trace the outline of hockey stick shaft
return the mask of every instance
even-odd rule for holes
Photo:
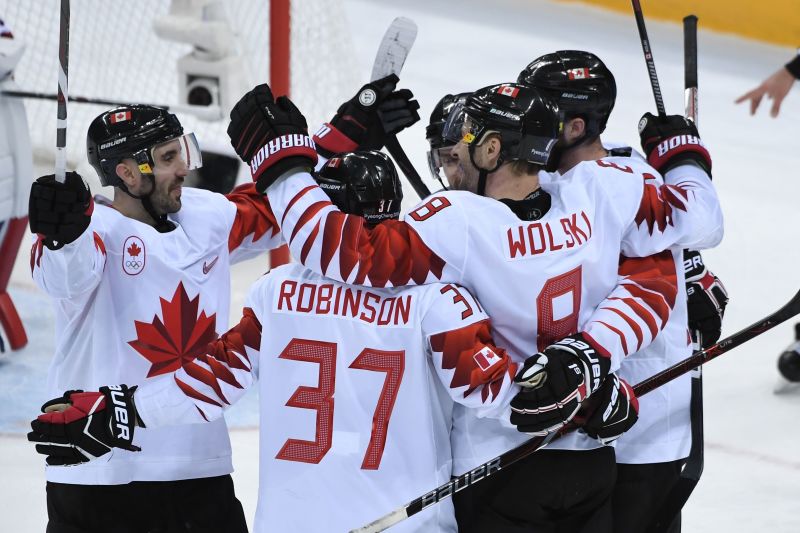
[[[562,435],[578,429],[578,424],[571,421],[558,432],[544,437],[536,437],[511,450],[444,484],[365,526],[350,531],[350,533],[374,533],[382,531],[406,519],[468,487],[506,468],[537,451]],[[760,335],[779,324],[800,313],[800,291],[790,301],[778,310],[757,322],[676,364],[634,386],[634,390],[637,396],[641,396],[670,381]]]
[[[398,17],[392,23],[385,33],[378,50],[373,66],[371,78],[374,81],[393,73],[399,75],[416,37],[417,29],[416,24],[411,20],[404,17]],[[387,136],[386,148],[419,197],[423,199],[432,194],[414,167],[395,135]]]
[[[696,124],[698,119],[698,74],[697,51],[697,26],[698,18],[694,15],[689,15],[683,19],[684,37],[685,100],[685,116],[690,119]]]
[[[151,106],[165,109],[177,113],[184,113],[191,114],[205,120],[217,120],[222,118],[222,114],[221,109],[217,106],[179,105],[147,104]],[[49,93],[35,92],[29,91],[10,90],[3,91],[2,95],[19,98],[28,98],[50,100],[58,100],[60,95]],[[68,101],[75,103],[91,104],[111,106],[128,106],[133,104],[127,102],[79,96],[71,96]]]
[[[69,31],[70,21],[70,0],[61,0],[60,7],[59,57],[58,87],[57,102],[57,126],[55,168],[55,179],[60,183],[65,182],[66,169],[67,110],[68,86]]]
[[[665,533],[670,530],[699,481],[704,468],[703,388],[702,367],[697,367],[692,377],[690,406],[691,434],[692,439],[690,452],[678,479],[665,498],[659,509],[655,512],[647,533]],[[698,108],[697,16],[691,15],[683,19],[684,40],[685,98],[685,117],[696,123]],[[702,334],[696,330],[693,335],[701,348],[702,346]]]
[[[646,64],[658,114],[662,116],[666,116],[666,112],[654,61],[652,55],[652,51],[648,37],[641,5],[639,0],[631,0]]]
[[[429,189],[424,183],[422,179],[409,159],[396,136],[392,135],[386,140],[386,148],[410,183],[421,200],[427,198],[431,193]]]

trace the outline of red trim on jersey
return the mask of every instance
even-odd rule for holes
[[[335,255],[341,243],[343,226],[346,218],[342,216],[336,216],[328,215],[323,232],[321,257],[320,261],[322,274],[325,274],[331,261]]]
[[[598,323],[606,327],[610,330],[617,334],[620,338],[621,344],[623,349],[623,353],[626,355],[630,353],[628,349],[627,342],[625,335],[618,329],[603,321],[598,321]]]
[[[641,328],[637,322],[631,318],[626,314],[620,310],[612,307],[604,307],[603,309],[609,310],[615,313],[621,317],[628,325],[633,332],[637,339],[637,347],[636,351],[640,350],[643,343],[643,332]]]
[[[37,239],[33,244],[31,249],[30,262],[31,272],[33,273],[35,266],[41,267],[41,258],[43,254],[43,243],[44,235],[40,234],[37,234]]]
[[[289,239],[289,243],[293,242],[297,234],[303,226],[307,223],[322,209],[333,204],[328,200],[324,201],[316,202],[308,207],[303,213],[295,226]]]
[[[481,389],[481,399],[485,403],[491,393],[492,401],[496,398],[502,385],[505,375],[513,376],[516,372],[516,364],[512,362],[504,350],[495,346],[492,339],[490,329],[490,321],[486,319],[461,328],[440,333],[430,336],[431,349],[442,354],[442,368],[455,370],[449,388],[468,387],[463,396],[466,397],[479,388]],[[489,348],[500,360],[494,363],[485,372],[480,366],[473,356],[485,348]]]
[[[183,393],[190,398],[219,407],[222,407],[222,405],[213,399],[201,393],[186,383],[181,380],[176,376],[174,376],[174,380]]]
[[[190,363],[184,364],[183,368],[187,375],[196,380],[209,386],[214,392],[220,401],[225,404],[230,405],[230,403],[225,396],[218,381],[220,377],[215,375],[215,373],[191,361]],[[240,384],[238,388],[242,388]]]
[[[283,226],[286,216],[297,201],[298,201],[307,193],[317,187],[317,185],[309,185],[298,192],[287,205],[282,218],[281,222],[281,226]]]
[[[588,341],[593,348],[601,355],[606,358],[611,358],[611,355],[609,351],[592,337],[591,335],[584,331],[579,334],[584,337],[584,339]]]
[[[619,298],[615,297],[610,299],[624,302],[631,309],[644,321],[651,333],[651,337],[655,337],[663,326],[664,322],[662,320],[662,326],[659,327],[650,311],[644,307],[632,298]]]
[[[229,235],[228,246],[230,252],[240,246],[248,236],[253,235],[253,242],[257,241],[270,230],[270,237],[276,235],[279,230],[275,217],[267,200],[266,196],[257,191],[254,182],[238,186],[225,197],[236,205],[237,212]]]
[[[671,251],[667,250],[644,258],[630,258],[621,256],[618,271],[620,275],[624,276],[637,285],[625,284],[625,288],[633,295],[641,298],[657,312],[664,322],[668,318],[669,310],[674,307],[677,296],[677,276],[675,260]],[[667,309],[663,309],[664,303],[668,305]],[[643,290],[650,291],[649,295]],[[638,290],[639,294],[633,294]]]
[[[306,259],[313,246],[315,240],[319,232],[320,228],[320,221],[317,221],[314,228],[306,240],[301,251],[300,263],[305,264]]]
[[[100,236],[97,232],[93,232],[93,237],[95,248],[99,251],[105,256],[107,255],[106,249],[104,243],[104,242]]]
[[[635,217],[637,227],[646,222],[649,233],[652,235],[656,226],[662,233],[668,225],[674,225],[672,213],[673,208],[686,211],[686,201],[688,197],[688,193],[684,188],[665,184],[657,187],[653,185],[645,183],[643,189],[642,197],[638,211]]]

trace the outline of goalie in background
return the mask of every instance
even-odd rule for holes
[[[24,44],[14,38],[9,28],[0,19],[0,123],[0,208],[0,334],[0,352],[21,349],[28,343],[26,332],[7,290],[8,284],[19,249],[28,224],[27,209],[28,192],[33,174],[32,153],[27,120],[22,100],[3,96],[1,91],[18,89],[13,79],[13,71],[24,52]]]

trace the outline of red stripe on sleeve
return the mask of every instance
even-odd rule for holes
[[[176,383],[185,395],[190,398],[219,407],[222,407],[222,405],[216,401],[206,396],[199,392],[189,385],[180,380],[176,375],[174,378]]]
[[[618,335],[620,337],[620,341],[623,349],[624,354],[629,354],[630,353],[628,349],[627,342],[624,334],[618,329],[603,321],[598,321],[599,324],[601,324]],[[584,331],[584,335],[586,334]]]
[[[284,223],[286,216],[297,201],[298,201],[308,192],[316,187],[316,185],[309,185],[297,193],[287,205],[285,210],[281,222],[281,227]]]
[[[230,251],[240,246],[249,235],[253,235],[253,242],[257,241],[269,231],[271,236],[276,235],[279,229],[274,215],[265,195],[257,192],[254,183],[248,183],[237,187],[225,197],[230,201],[235,204],[237,212],[230,232],[228,246]]]
[[[618,309],[611,307],[604,307],[603,309],[609,310],[615,313],[621,317],[628,325],[633,332],[637,339],[637,347],[636,352],[640,349],[643,343],[643,333],[640,326],[637,323],[637,322]]]

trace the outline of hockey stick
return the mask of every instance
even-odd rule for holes
[[[61,0],[60,11],[59,54],[58,88],[57,101],[57,131],[55,165],[55,178],[57,182],[64,183],[66,175],[66,152],[67,118],[68,77],[70,9],[70,0]]]
[[[700,479],[704,466],[703,390],[702,367],[698,367],[693,372],[691,388],[690,413],[692,442],[689,455],[681,472],[679,479],[666,496],[660,508],[655,514],[648,530],[649,533],[664,533],[670,530]],[[685,116],[696,124],[698,117],[697,21],[698,20],[693,14],[683,18],[684,42],[685,94]],[[694,333],[700,349],[702,346],[702,338],[699,331]]]
[[[380,79],[393,73],[399,75],[417,35],[417,27],[413,20],[403,17],[397,17],[387,30],[379,46],[373,66],[371,77],[372,81]],[[386,141],[386,148],[393,158],[419,197],[423,199],[431,194],[429,190],[407,156],[395,135],[390,135]]]
[[[165,109],[172,112],[191,114],[205,120],[212,121],[222,119],[222,112],[220,106],[178,105],[148,104],[143,104]],[[3,91],[2,95],[19,98],[29,98],[51,100],[59,100],[59,95],[54,94],[28,91],[11,90],[7,91]],[[133,104],[127,102],[78,96],[71,96],[68,101],[76,103],[93,104],[112,106],[128,106]]]
[[[382,531],[406,519],[468,487],[492,475],[537,451],[564,434],[569,433],[579,428],[577,422],[571,421],[558,432],[544,437],[536,437],[464,474],[457,477],[367,525],[350,531],[350,533],[374,533]],[[800,313],[800,291],[798,291],[787,304],[759,321],[720,341],[708,348],[694,353],[688,358],[648,378],[633,387],[636,396],[642,396],[703,364],[760,335],[779,324]],[[586,411],[591,413],[591,405]]]
[[[665,116],[666,114],[657,74],[648,37],[642,10],[639,0],[631,0],[636,20],[638,30],[646,63],[657,110],[660,116]]]

